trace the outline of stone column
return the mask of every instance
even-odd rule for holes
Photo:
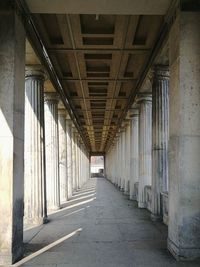
[[[116,184],[119,188],[120,182],[120,175],[121,171],[120,156],[121,156],[120,153],[121,153],[120,148],[120,134],[118,134],[117,149],[117,182]]]
[[[45,164],[44,141],[44,97],[43,99],[44,85],[45,73],[41,66],[26,66],[25,91],[25,146],[24,150],[25,168],[25,193],[24,191],[25,199],[25,218],[24,222],[29,225],[34,224],[41,224],[47,222],[46,197],[46,187]]]
[[[80,136],[79,139],[79,186],[81,189],[82,185],[82,172],[83,174],[82,169],[82,141]]]
[[[117,185],[119,172],[118,168],[119,170],[118,165],[118,137],[116,136],[115,142],[116,156],[115,154],[116,159],[115,168],[115,180],[114,185]]]
[[[126,155],[127,157],[126,152],[126,125],[123,132],[123,156],[122,161],[123,161],[122,165],[123,163],[123,190],[125,193],[126,185],[126,162],[127,158]]]
[[[79,157],[78,153],[79,155],[78,150],[78,136],[76,131],[75,133],[75,162],[76,168],[75,166],[76,170],[76,190],[80,189],[79,188]]]
[[[131,157],[130,155],[131,165],[130,184],[130,199],[134,200],[138,200],[136,198],[135,185],[138,181],[139,175],[139,150],[138,152],[139,146],[139,137],[138,139],[139,130],[138,125],[139,127],[139,110],[137,109],[132,109],[130,113],[131,123],[131,138],[130,151]]]
[[[76,185],[77,187],[76,180],[76,164],[75,160],[76,162],[75,149],[75,128],[76,127],[72,126],[72,185],[73,191],[76,190]]]
[[[122,169],[121,162],[121,134],[119,131],[118,149],[118,157],[119,169],[118,167],[119,171],[118,178],[118,183],[117,184],[118,188],[120,188],[121,182],[121,167]]]
[[[75,135],[74,133],[75,139],[75,170],[76,176],[75,174],[76,184],[76,190],[80,189],[79,188],[79,183],[78,185],[79,177],[79,168],[78,153],[78,140],[77,135],[77,131],[75,128]]]
[[[162,220],[161,192],[165,192],[168,191],[168,135],[168,123],[169,103],[168,98],[169,76],[169,70],[167,66],[156,65],[154,71],[154,76],[152,90],[152,150],[153,148],[152,155],[152,196],[151,217],[153,221]]]
[[[147,94],[143,94],[145,95],[140,95],[138,98],[138,103],[140,104],[139,123],[139,178],[138,199],[138,207],[141,208],[146,208],[145,198],[145,194],[144,190],[145,186],[150,185],[151,185],[151,173],[152,167],[151,169],[152,159],[152,99],[151,95]]]
[[[120,185],[120,190],[123,191],[124,189],[124,159],[123,161],[124,157],[124,139],[123,134],[124,136],[124,130],[121,130],[120,143],[121,157],[120,156],[121,166],[121,170]]]
[[[80,139],[80,135],[78,138],[78,163],[79,161],[78,168],[78,179],[79,183],[78,184],[79,188],[81,188],[81,152],[80,148],[81,144]]]
[[[60,187],[60,201],[61,203],[65,203],[68,199],[68,192],[67,169],[67,146],[66,127],[66,111],[65,109],[62,109],[58,110],[58,122],[59,142],[59,167]]]
[[[48,212],[59,209],[60,207],[60,192],[59,171],[59,166],[58,161],[59,163],[58,132],[58,103],[59,99],[57,93],[45,93],[45,131],[46,153],[46,170],[47,192],[47,208]]]
[[[72,162],[72,123],[69,117],[69,115],[66,120],[66,128],[67,146],[67,170],[68,186],[68,198],[71,198],[72,196],[73,187],[72,180]]]
[[[126,195],[130,195],[130,123],[129,120],[126,124],[125,139],[125,159],[124,157],[125,161],[125,185],[124,192]]]
[[[10,5],[10,1],[2,0],[0,10],[1,14],[0,19],[0,77],[0,138],[0,265],[8,266],[23,256],[23,208],[24,186],[24,104],[25,50],[25,33],[23,25],[15,10]]]
[[[114,185],[117,185],[118,181],[119,170],[118,161],[118,136],[116,136],[115,139],[115,161],[114,165],[115,175]]]
[[[168,247],[171,252],[176,258],[186,260],[192,259],[200,257],[200,86],[200,59],[199,55],[200,41],[200,32],[199,28],[200,22],[200,13],[194,10],[200,10],[199,2],[195,5],[194,1],[181,1],[184,12],[179,10],[172,26],[169,37],[170,59],[170,78],[169,101],[169,138],[169,216],[168,239]],[[190,12],[186,12],[189,7]]]
[[[80,138],[79,156],[80,167],[79,170],[80,180],[79,178],[80,182],[80,187],[82,187],[83,183],[84,170],[83,169],[83,163],[82,148],[82,141]]]

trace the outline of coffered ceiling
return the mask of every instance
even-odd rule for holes
[[[67,98],[80,126],[81,131],[89,150],[94,153],[103,153],[108,149],[115,135],[120,123],[120,119],[130,101],[130,98],[136,88],[137,83],[148,62],[156,41],[158,40],[163,23],[164,15],[114,15],[92,14],[62,14],[34,13],[33,16],[34,23],[45,46],[48,54]],[[163,3],[168,1],[160,1]]]

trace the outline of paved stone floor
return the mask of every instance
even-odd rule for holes
[[[27,230],[25,231],[26,257],[14,266],[61,267],[125,267],[146,266],[151,267],[186,266],[184,267],[200,266],[200,262],[186,263],[177,263],[169,253],[166,248],[167,227],[160,223],[152,223],[150,220],[150,215],[148,211],[138,209],[135,202],[130,201],[109,182],[103,178],[92,178],[88,182],[80,191],[76,192],[68,204],[59,211],[50,216],[50,222],[45,225]]]

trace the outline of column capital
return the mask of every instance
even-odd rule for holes
[[[131,108],[129,111],[129,115],[131,119],[135,117],[138,117],[139,115],[139,109],[135,108]]]
[[[58,115],[60,115],[66,117],[67,115],[67,113],[66,109],[58,109]]]
[[[75,133],[75,136],[78,132],[78,131],[74,125],[72,123],[72,131],[74,135]]]
[[[70,126],[71,128],[72,126],[72,121],[69,116],[68,114],[66,117],[66,124]]]
[[[137,103],[146,102],[152,102],[152,94],[147,93],[149,94],[144,93],[146,94],[138,94],[136,97],[136,101]]]
[[[71,121],[72,123],[72,120],[70,116],[68,111],[66,109],[66,119],[67,121]]]
[[[25,79],[30,78],[40,79],[44,81],[47,77],[44,67],[41,65],[26,65],[25,70]]]
[[[59,95],[55,92],[48,92],[50,93],[45,93],[44,96],[44,101],[47,102],[51,102],[58,103],[59,101]]]
[[[124,121],[123,121],[119,129],[119,133],[121,133],[125,131],[125,125]]]
[[[169,79],[170,74],[169,71],[169,66],[167,65],[162,65],[158,64],[154,66],[153,71],[153,75],[154,73],[153,78],[156,79],[161,79],[159,80]]]
[[[124,119],[124,123],[125,129],[129,124],[130,126],[130,121],[132,120],[128,117],[126,117],[125,121]]]

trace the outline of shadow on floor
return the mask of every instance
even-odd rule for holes
[[[24,230],[24,256],[30,255],[30,254],[35,252],[47,246],[51,243],[56,241],[59,238],[57,237],[61,238],[63,233],[58,234],[60,233],[57,232],[55,236],[54,236],[53,232],[50,239],[48,236],[48,239],[43,238],[39,243],[31,242],[31,241],[37,237],[44,228],[49,228],[50,225],[54,225],[55,223],[66,219],[73,215],[80,213],[89,208],[89,203],[95,200],[96,196],[96,186],[89,186],[85,185],[83,188],[78,190],[74,192],[72,197],[65,203],[62,204],[60,210],[55,211],[48,215],[49,220],[48,224],[35,226],[28,228]]]
[[[192,262],[176,262],[167,250],[167,246],[166,242],[167,236],[167,228],[164,224],[151,222],[150,217],[150,213],[146,210],[137,208],[137,203],[131,200],[105,179],[99,178],[92,178],[88,182],[82,189],[75,192],[70,200],[62,206],[62,209],[49,215],[50,222],[48,224],[39,226],[25,231],[24,235],[25,249],[25,259],[17,263],[15,267],[21,266],[52,267],[155,267],[200,267],[200,261]]]

